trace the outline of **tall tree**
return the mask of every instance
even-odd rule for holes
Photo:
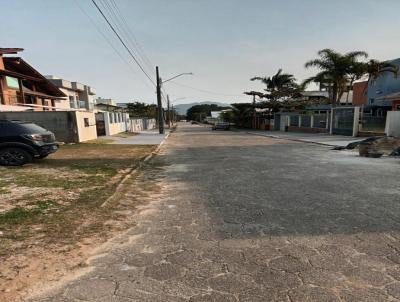
[[[253,81],[258,80],[265,84],[267,93],[266,97],[273,99],[278,99],[284,97],[289,96],[300,88],[296,81],[295,77],[292,75],[287,73],[283,73],[281,68],[277,73],[271,77],[254,77],[250,80]]]
[[[327,86],[331,101],[333,105],[337,104],[345,91],[348,89],[349,82],[353,81],[362,76],[362,72],[358,69],[363,67],[362,62],[358,62],[360,58],[365,58],[369,55],[363,51],[355,51],[342,54],[331,49],[323,49],[318,52],[319,58],[308,61],[305,65],[306,68],[316,67],[320,71],[314,76],[307,79],[302,83],[304,87],[313,81]]]
[[[365,72],[368,76],[368,82],[375,80],[380,76],[385,73],[392,73],[396,78],[398,74],[398,67],[394,65],[389,62],[381,62],[377,60],[373,59],[371,60],[370,60],[365,64],[366,68]]]
[[[253,107],[251,103],[233,103],[235,104],[231,104],[231,110],[222,113],[221,115],[224,120],[225,121],[233,123],[237,126],[239,127],[250,128],[252,125],[252,123]]]
[[[257,127],[256,116],[256,96],[260,98],[266,97],[265,96],[265,94],[260,92],[252,91],[247,91],[249,92],[244,92],[244,94],[249,95],[253,97],[253,104],[252,102],[253,108],[253,114],[252,127],[253,129]]]
[[[127,108],[128,112],[131,117],[139,117],[152,118],[156,118],[157,114],[157,106],[154,104],[148,104],[141,102],[132,102],[127,104]]]
[[[225,109],[229,109],[231,107],[225,107],[219,106],[215,104],[199,104],[201,105],[197,105],[193,106],[187,110],[187,119],[190,120],[195,120],[200,122],[205,118],[211,114],[211,111],[220,111]]]

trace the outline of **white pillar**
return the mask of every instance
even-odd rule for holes
[[[331,108],[330,115],[330,135],[334,134],[333,133],[333,126],[334,122],[333,120],[334,114],[334,110],[335,109]]]
[[[110,117],[110,113],[108,112],[103,112],[104,121],[106,134],[107,136],[111,135],[110,125],[111,123]]]
[[[302,115],[298,115],[298,126],[300,129],[302,122],[301,124],[302,120]]]
[[[354,112],[353,129],[353,137],[357,137],[358,136],[359,128],[360,109],[360,107],[354,107]]]
[[[314,115],[311,115],[310,120],[310,128],[314,128]]]

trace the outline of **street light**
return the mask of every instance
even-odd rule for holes
[[[193,73],[191,72],[187,73],[182,73],[172,77],[168,79],[161,82],[162,84],[178,77],[185,75],[193,75]]]
[[[164,128],[163,111],[161,97],[161,88],[162,84],[178,77],[185,75],[193,75],[193,73],[182,73],[168,79],[164,81],[162,81],[159,75],[159,69],[157,65],[156,67],[156,82],[157,94],[158,114],[158,120],[159,132],[160,134],[164,134]]]

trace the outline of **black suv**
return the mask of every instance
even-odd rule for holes
[[[31,162],[35,158],[43,158],[52,153],[56,152],[58,149],[58,144],[53,133],[33,123],[29,122],[4,120],[0,120],[0,165],[11,166],[20,166]]]

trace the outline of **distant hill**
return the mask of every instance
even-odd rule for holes
[[[195,102],[186,104],[182,104],[174,105],[174,107],[180,116],[181,115],[186,115],[188,109],[192,107],[193,106],[197,105],[210,104],[214,104],[220,106],[226,107],[231,105],[227,103],[216,102],[212,102],[208,101],[206,102]]]

